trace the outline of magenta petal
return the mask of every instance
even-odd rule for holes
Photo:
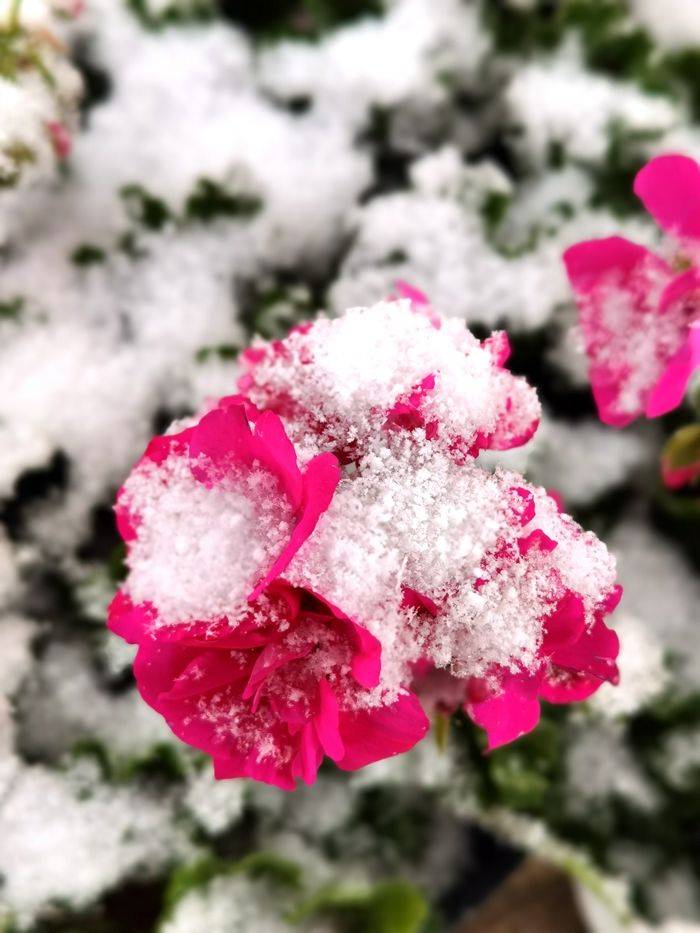
[[[416,696],[411,693],[403,693],[393,705],[352,712],[341,712],[339,725],[341,737],[345,747],[345,756],[336,763],[342,770],[356,770],[376,761],[397,755],[408,750],[424,737],[429,727],[429,722]]]
[[[668,264],[645,248],[619,237],[610,238],[579,243],[565,252],[564,259],[569,277],[577,299],[581,327],[589,360],[590,381],[601,421],[616,427],[623,427],[643,413],[648,395],[668,357],[667,343],[654,340],[659,312],[659,289],[673,281],[674,275]],[[630,350],[629,337],[632,332],[648,333],[651,345],[656,347],[656,356],[651,367],[648,361],[641,363]],[[682,334],[683,322],[679,320],[678,325]]]
[[[693,159],[680,155],[664,155],[654,159],[638,172],[634,184],[634,192],[642,201],[647,210],[664,230],[679,238],[691,240],[700,238],[700,167]]]
[[[299,750],[292,764],[292,776],[301,778],[307,785],[312,785],[316,781],[318,769],[323,759],[323,752],[312,723],[308,722],[302,727]]]
[[[252,435],[243,406],[232,405],[224,409],[218,408],[206,414],[192,430],[189,445],[189,456],[195,461],[201,454],[217,469],[225,468],[229,462],[251,463],[253,458],[252,447]],[[203,481],[211,482],[205,471]]]
[[[617,678],[618,674],[615,662],[619,652],[619,640],[617,634],[597,618],[589,628],[584,630],[579,639],[575,642],[556,649],[551,655],[552,664],[566,669],[592,675],[602,680],[609,680],[613,683]]]
[[[467,702],[464,709],[475,723],[486,731],[489,749],[492,750],[517,739],[535,728],[540,719],[540,706],[537,697],[537,680],[524,675],[520,676],[511,675],[504,683],[500,693],[478,702]]]
[[[300,649],[292,650],[282,645],[270,643],[262,651],[257,658],[250,673],[248,681],[242,695],[243,700],[250,699],[256,692],[259,686],[274,672],[290,662],[307,656],[312,650],[311,642]]]
[[[274,412],[266,411],[256,421],[253,441],[255,454],[262,464],[279,479],[294,509],[298,509],[302,500],[302,476],[298,466],[294,448],[286,433],[279,417]]]
[[[159,701],[177,700],[187,697],[205,694],[245,679],[248,674],[248,664],[239,656],[232,656],[232,652],[217,650],[200,651],[174,680],[171,688],[160,693]]]
[[[148,640],[140,645],[133,666],[133,670],[139,692],[145,701],[157,711],[161,712],[159,700],[162,694],[170,690],[173,684],[197,654],[196,650],[185,650],[175,645]]]
[[[544,634],[542,648],[542,654],[551,654],[562,648],[578,641],[584,632],[585,624],[585,611],[582,599],[573,592],[568,592],[559,602],[554,610],[544,622]]]
[[[686,341],[672,358],[651,393],[647,403],[646,414],[650,419],[665,414],[679,406],[683,400],[689,381],[695,372],[700,366],[700,321],[690,326]]]
[[[254,753],[247,756],[240,754],[233,753],[225,755],[221,754],[213,757],[214,775],[217,780],[222,780],[236,778],[248,778],[272,785],[286,791],[291,791],[295,789],[296,785],[289,768],[280,767],[273,758],[257,759]]]
[[[540,529],[536,529],[524,537],[518,540],[518,549],[524,557],[533,547],[543,552],[550,552],[557,548],[557,542],[550,538],[545,532]]]
[[[408,608],[426,611],[430,615],[435,618],[439,615],[440,610],[437,604],[431,599],[425,595],[410,587],[402,586],[402,597],[401,608]]]
[[[618,236],[581,242],[567,249],[563,257],[569,279],[576,294],[587,294],[598,287],[602,278],[613,272],[617,272],[628,275],[636,271],[639,266],[651,257],[659,263],[665,265],[644,247]]]
[[[602,682],[600,678],[581,672],[571,672],[552,666],[545,676],[539,690],[540,697],[548,702],[558,705],[584,701],[597,691]]]
[[[294,556],[313,531],[321,515],[328,508],[340,478],[340,468],[336,457],[328,452],[316,456],[308,464],[303,476],[304,492],[301,515],[294,529],[287,545],[266,575],[256,586],[249,597],[250,602],[255,600],[265,588],[285,570]]]
[[[422,291],[406,282],[398,279],[395,283],[396,290],[400,297],[409,299],[414,304],[418,306],[426,306],[430,303],[427,297]]]
[[[150,633],[156,618],[155,609],[147,604],[135,604],[119,589],[109,606],[107,624],[109,629],[131,644],[140,644]]]
[[[319,710],[314,721],[314,726],[316,734],[324,753],[330,758],[335,761],[341,760],[346,752],[339,731],[339,708],[338,701],[327,680],[323,677],[319,682]]]
[[[348,622],[351,627],[356,649],[351,662],[351,668],[353,676],[359,685],[369,689],[373,688],[379,683],[381,668],[381,644],[378,639],[362,626],[349,619]]]

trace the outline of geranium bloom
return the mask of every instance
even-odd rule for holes
[[[249,777],[286,789],[293,789],[297,778],[313,784],[324,754],[346,771],[408,750],[424,735],[429,724],[415,696],[403,691],[392,704],[368,706],[369,693],[379,680],[381,645],[369,632],[312,594],[277,583],[232,624],[226,618],[158,628],[153,609],[135,606],[122,593],[112,608],[111,627],[140,643],[133,671],[143,698],[164,717],[177,737],[211,755],[216,778]]]
[[[118,525],[128,545],[129,576],[110,608],[111,629],[140,646],[134,668],[140,692],[183,740],[211,754],[218,777],[249,776],[291,789],[297,779],[313,782],[324,754],[347,770],[407,750],[424,736],[428,721],[411,687],[419,667],[444,683],[458,681],[461,701],[496,745],[534,726],[537,695],[562,703],[589,695],[602,680],[615,678],[616,637],[601,622],[615,591],[615,564],[603,545],[564,514],[546,492],[505,471],[487,472],[474,459],[479,449],[517,444],[532,432],[540,409],[532,389],[502,368],[509,348],[504,334],[479,342],[463,326],[401,299],[295,328],[285,340],[258,345],[246,353],[240,395],[226,398],[193,425],[153,441],[120,492],[117,504]]]
[[[280,419],[273,412],[258,413],[251,428],[245,408],[234,399],[223,399],[215,409],[181,432],[155,438],[121,490],[117,502],[118,525],[128,545],[129,579],[110,607],[110,628],[139,647],[135,672],[140,692],[183,740],[213,755],[217,776],[252,776],[290,789],[296,777],[312,782],[324,753],[348,769],[408,749],[423,735],[428,724],[416,700],[403,691],[388,707],[375,698],[361,697],[378,683],[382,647],[372,635],[335,608],[301,590],[274,583],[312,531],[331,500],[340,475],[332,454],[313,456],[302,473]]]
[[[257,342],[241,356],[247,370],[239,381],[239,388],[259,407],[275,411],[307,435],[316,435],[321,449],[334,450],[344,463],[358,459],[382,430],[426,428],[433,442],[460,457],[474,456],[482,449],[507,449],[521,444],[530,438],[539,424],[540,408],[535,392],[527,383],[504,368],[509,354],[508,336],[500,332],[480,343],[458,319],[441,318],[423,301],[420,293],[411,288],[408,299],[383,302],[371,308],[354,308],[337,320],[320,319],[293,329],[283,341]]]
[[[657,417],[680,405],[692,374],[700,365],[700,165],[688,158],[672,155],[654,159],[636,175],[634,190],[661,228],[673,238],[674,247],[669,260],[625,239],[614,237],[580,243],[566,251],[564,259],[579,307],[581,327],[590,364],[590,378],[601,421],[621,428],[639,416]]]
[[[482,675],[457,678],[436,669],[424,659],[414,670],[414,686],[423,702],[432,708],[450,712],[461,706],[474,722],[486,731],[490,750],[508,743],[533,729],[539,721],[541,699],[557,704],[581,701],[589,697],[606,681],[616,683],[619,676],[616,661],[619,650],[619,638],[604,622],[605,616],[614,610],[621,596],[621,587],[613,585],[597,605],[568,585],[554,556],[559,544],[537,526],[534,495],[527,489],[519,486],[511,491],[522,498],[523,508],[516,511],[516,520],[527,532],[511,538],[502,537],[494,554],[485,561],[497,584],[504,585],[515,576],[520,580],[520,595],[526,593],[525,576],[530,575],[551,586],[549,600],[543,595],[535,657],[526,662],[487,665]],[[409,589],[404,596],[404,605],[433,618],[437,631],[443,609],[422,594]],[[570,521],[562,520],[564,548],[568,550],[575,539],[587,540]],[[483,590],[487,580],[481,577],[475,584],[477,591]],[[527,616],[529,607],[523,605],[523,622]],[[551,515],[548,528],[552,532]]]

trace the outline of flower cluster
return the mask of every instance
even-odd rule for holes
[[[483,470],[475,458],[480,450],[509,448],[527,440],[538,426],[539,406],[534,390],[505,368],[509,347],[504,333],[479,342],[460,321],[439,316],[419,293],[298,326],[283,341],[257,342],[243,354],[238,394],[223,398],[200,418],[154,439],[120,491],[116,507],[120,531],[128,546],[128,577],[110,607],[110,628],[139,647],[134,668],[139,690],[180,738],[212,755],[217,777],[249,776],[290,790],[299,778],[311,784],[325,755],[343,769],[353,769],[411,748],[429,729],[425,710],[462,707],[487,732],[490,748],[511,741],[537,725],[540,698],[559,704],[588,697],[604,680],[616,681],[617,636],[603,622],[619,597],[613,561],[602,543],[561,512],[555,499],[511,472]]]
[[[55,30],[57,19],[76,16],[81,10],[80,0],[48,1],[22,6],[20,2],[5,3],[0,15],[0,186],[10,186],[47,171],[69,155],[71,147],[71,135],[78,122],[78,105],[82,90],[82,81],[79,73],[69,61]]]
[[[633,189],[657,223],[671,237],[663,257],[619,236],[580,243],[568,249],[563,258],[579,305],[581,327],[590,364],[590,380],[602,421],[621,428],[643,414],[652,418],[666,413],[681,404],[691,377],[700,363],[700,165],[685,156],[667,155],[652,160],[637,175]]]

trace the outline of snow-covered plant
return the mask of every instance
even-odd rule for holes
[[[658,289],[692,279],[696,238],[674,233],[679,219],[692,220],[700,145],[700,21],[695,0],[93,0],[80,12],[69,3],[0,3],[8,73],[0,76],[13,110],[0,110],[0,137],[36,148],[35,162],[4,160],[0,229],[0,930],[81,933],[122,929],[414,933],[449,930],[530,851],[564,869],[609,914],[639,931],[697,921],[700,877],[694,843],[700,818],[698,587],[698,394],[692,379],[678,408],[645,419],[647,398],[691,331],[693,292],[658,315]],[[615,236],[617,259],[644,255],[661,279],[612,294],[591,271],[589,292],[572,289],[562,254]],[[615,382],[614,411],[637,415],[619,431],[601,422],[596,384],[602,363]],[[70,132],[71,154],[59,168],[52,131],[54,119]],[[617,593],[611,554],[625,595],[619,609],[607,615]],[[645,322],[617,340],[612,323]],[[614,318],[602,344],[597,314]],[[77,120],[78,73],[85,89]]]
[[[0,185],[7,187],[36,178],[50,176],[55,163],[66,159],[71,149],[71,136],[77,127],[79,102],[82,86],[80,75],[67,58],[64,46],[54,31],[56,23],[62,17],[77,15],[80,11],[80,5],[27,0],[5,0],[0,9]]]
[[[117,520],[128,547],[126,580],[110,609],[110,628],[139,647],[134,670],[141,694],[184,740],[212,755],[217,777],[249,776],[292,789],[298,777],[312,784],[324,754],[348,771],[405,751],[424,737],[428,724],[415,691],[427,693],[430,703],[461,705],[488,732],[490,748],[512,741],[538,724],[540,697],[558,704],[583,699],[617,674],[618,639],[603,621],[619,599],[613,560],[595,536],[583,532],[547,493],[508,471],[489,473],[473,463],[479,450],[517,447],[534,434],[540,409],[533,390],[504,367],[510,348],[503,332],[480,342],[458,320],[444,318],[420,300],[402,299],[297,326],[284,341],[258,342],[245,352],[239,395],[224,397],[199,420],[154,439],[118,495]]]

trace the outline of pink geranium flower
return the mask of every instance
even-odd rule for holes
[[[429,724],[415,696],[405,691],[389,706],[373,701],[371,692],[379,680],[381,647],[377,639],[334,607],[308,593],[277,582],[233,624],[224,619],[156,629],[153,610],[133,605],[122,593],[111,612],[111,628],[139,644],[134,671],[141,696],[164,717],[178,738],[212,756],[216,778],[250,777],[291,791],[299,778],[311,785],[325,755],[346,771],[408,750],[424,736]]]
[[[190,533],[196,527],[193,500],[187,492],[198,494],[202,507],[215,510],[228,503],[235,511],[237,525],[227,537],[231,559],[239,558],[239,566],[228,571],[236,573],[241,597],[255,598],[281,574],[312,531],[322,513],[327,509],[341,475],[334,455],[325,453],[312,458],[301,472],[294,449],[279,418],[273,412],[259,413],[242,405],[237,397],[225,398],[194,425],[176,434],[155,437],[118,495],[116,509],[118,529],[127,543],[132,564],[138,568],[148,558],[146,588],[152,572],[155,591],[163,581],[158,575],[165,567],[155,565],[155,549],[164,548],[164,557],[173,544],[171,534],[180,534],[183,547],[201,548],[202,542]],[[180,564],[196,561],[195,551],[184,552]],[[156,494],[162,509],[156,512],[153,507]],[[203,600],[209,598],[205,587],[199,587]],[[248,522],[239,521],[242,511],[247,514]],[[242,566],[249,568],[249,575],[239,572]],[[171,557],[169,564],[176,567],[178,562]],[[195,575],[203,569],[195,564]],[[218,494],[206,496],[206,489]],[[256,418],[251,429],[249,418]],[[192,541],[186,539],[188,527]],[[133,571],[129,583],[134,586]]]
[[[586,626],[582,601],[576,594],[567,592],[544,622],[544,636],[540,650],[540,663],[534,670],[520,671],[501,670],[494,673],[493,678],[467,682],[467,698],[464,708],[473,721],[486,731],[490,750],[509,743],[535,728],[540,718],[540,699],[556,704],[566,704],[587,699],[605,682],[618,683],[619,677],[616,661],[619,650],[619,638],[603,621],[605,614],[612,611],[619,600],[622,590],[618,587],[600,607],[590,628]]]
[[[507,471],[486,472],[475,460],[477,450],[518,444],[534,430],[540,407],[533,389],[503,368],[510,348],[504,333],[479,342],[460,321],[433,314],[418,294],[297,327],[283,340],[256,345],[244,354],[240,391],[176,432],[154,439],[120,490],[115,512],[127,549],[128,576],[109,609],[109,626],[138,649],[134,672],[140,692],[180,738],[210,755],[220,778],[247,776],[291,790],[298,779],[311,784],[324,757],[349,770],[407,750],[423,737],[429,724],[411,685],[416,680],[426,705],[450,710],[461,704],[487,731],[491,748],[511,740],[536,724],[540,698],[563,703],[588,696],[604,679],[615,680],[617,641],[602,620],[614,600],[615,564],[602,543],[564,514],[548,494]]]
[[[541,411],[535,392],[522,378],[512,375],[505,366],[511,350],[506,333],[498,332],[481,342],[470,333],[462,321],[437,314],[420,291],[404,283],[396,283],[402,299],[385,301],[371,308],[353,308],[340,319],[322,319],[294,328],[284,340],[259,341],[241,355],[244,368],[238,387],[257,407],[274,411],[307,436],[316,436],[322,449],[333,450],[343,463],[358,461],[381,430],[402,429],[413,432],[452,452],[456,459],[473,458],[482,449],[506,450],[524,443],[536,432]]]
[[[511,742],[536,728],[540,717],[540,699],[555,704],[566,704],[587,699],[605,682],[617,683],[619,676],[616,660],[619,650],[617,634],[606,626],[603,618],[615,609],[622,595],[622,587],[614,585],[593,611],[592,618],[588,621],[583,597],[568,587],[557,586],[556,572],[551,583],[561,593],[541,619],[542,635],[536,661],[532,666],[494,666],[484,676],[455,678],[425,661],[414,668],[414,688],[423,702],[431,709],[451,712],[461,706],[473,721],[485,730],[489,750]],[[539,557],[556,551],[558,544],[540,528],[536,528],[516,539],[517,551],[503,541],[497,556],[504,571],[514,564],[539,563]],[[536,516],[534,499],[526,488],[513,488],[520,503],[514,514],[515,521],[522,526],[530,525]],[[424,595],[408,589],[404,594],[404,605],[438,620],[442,609]]]
[[[129,578],[110,606],[109,627],[123,638],[139,646],[134,670],[140,693],[182,740],[212,755],[217,777],[249,776],[290,790],[298,777],[311,784],[325,754],[346,770],[407,750],[426,733],[427,721],[415,697],[404,691],[389,705],[371,693],[380,678],[381,645],[375,637],[322,598],[278,580],[331,502],[339,477],[338,463],[330,453],[313,457],[302,471],[279,417],[271,412],[260,413],[233,396],[177,434],[155,437],[119,493],[116,511],[119,528],[128,546]]]
[[[567,250],[563,258],[579,305],[580,323],[589,360],[590,378],[601,421],[622,428],[639,416],[657,417],[680,405],[691,377],[700,364],[700,165],[684,156],[670,155],[653,159],[636,177],[634,190],[656,221],[675,243],[673,256],[669,261],[623,238],[613,237],[580,243]]]

